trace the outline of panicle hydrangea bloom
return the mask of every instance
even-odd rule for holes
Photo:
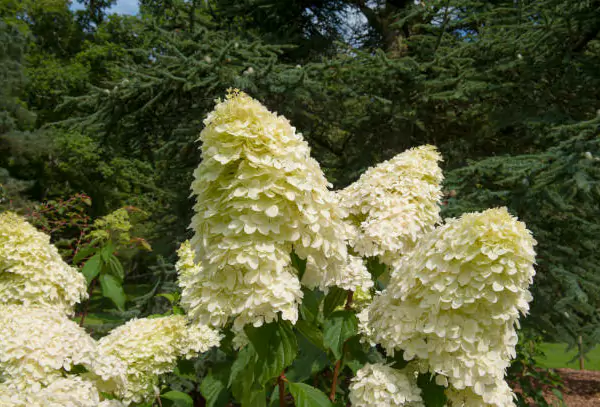
[[[13,391],[20,392],[27,388],[34,388],[49,384],[63,375],[65,371],[70,371],[73,366],[81,364],[87,367],[93,366],[95,350],[95,342],[85,331],[74,322],[70,320],[61,312],[44,307],[28,307],[16,305],[5,305],[0,307],[0,365],[0,381],[6,381],[8,385]]]
[[[504,380],[498,380],[498,381],[492,392],[482,396],[475,393],[472,388],[467,388],[460,390],[450,387],[445,393],[448,399],[447,407],[474,407],[515,406],[515,396],[510,387]],[[484,398],[490,400],[491,402],[484,401]]]
[[[270,112],[257,101],[240,92],[233,92],[210,113],[204,122],[205,128],[201,134],[203,160],[195,172],[192,190],[196,198],[195,211],[191,226],[195,232],[191,245],[201,266],[194,282],[193,299],[184,299],[184,303],[195,304],[188,311],[193,320],[216,326],[223,326],[231,315],[237,327],[250,323],[257,326],[276,319],[280,311],[283,319],[295,322],[298,314],[297,307],[302,295],[297,275],[291,264],[290,253],[294,250],[299,257],[305,259],[310,256],[318,269],[324,273],[341,273],[346,262],[348,227],[343,221],[344,215],[318,164],[310,155],[309,146],[284,117]]]
[[[115,407],[125,407],[120,401],[112,400],[100,401],[100,395],[94,384],[76,376],[70,376],[66,378],[58,378],[52,382],[47,386],[20,392],[16,392],[12,389],[6,386],[0,385],[0,404],[4,407]]]
[[[348,221],[356,227],[356,234],[351,244],[356,252],[366,257],[378,256],[381,262],[389,265],[401,255],[411,250],[421,236],[432,229],[440,220],[440,208],[442,172],[438,164],[441,158],[435,147],[428,145],[410,149],[397,155],[391,159],[369,169],[354,183],[337,193],[339,204],[349,212]]]
[[[217,332],[204,325],[187,326],[186,317],[179,315],[148,319],[134,319],[115,329],[108,335],[100,339],[98,343],[98,357],[111,356],[118,358],[126,365],[126,383],[113,392],[127,405],[133,402],[140,402],[154,397],[159,375],[173,370],[179,357],[190,358],[219,344],[221,338]]]
[[[400,260],[393,271],[390,283],[383,293],[375,297],[371,304],[359,317],[361,328],[371,342],[383,345],[387,350],[402,349],[407,360],[417,357],[428,361],[431,371],[446,376],[450,384],[457,390],[470,388],[488,404],[503,407],[510,404],[504,404],[509,398],[503,390],[505,369],[514,356],[517,337],[515,330],[520,314],[526,314],[532,297],[528,290],[534,275],[535,241],[523,223],[511,216],[504,207],[477,213],[466,214],[457,219],[451,219],[424,237],[413,251]]]
[[[366,267],[362,258],[348,254],[347,261],[343,268],[342,272],[333,273],[321,272],[315,264],[311,257],[308,258],[305,272],[302,279],[302,284],[310,288],[319,288],[324,291],[327,291],[327,287],[334,286],[334,285],[346,290],[368,292],[374,285],[369,272]]]
[[[0,213],[0,304],[7,304],[40,305],[49,306],[68,314],[72,314],[75,304],[87,297],[85,279],[83,275],[63,261],[56,248],[50,242],[50,237],[36,229],[23,218],[11,212]]]
[[[425,407],[421,395],[421,390],[417,385],[417,377],[414,371],[408,368],[398,370],[383,364],[370,364],[366,363],[356,374],[351,383],[349,398],[353,407]]]

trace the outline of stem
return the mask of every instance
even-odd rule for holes
[[[341,367],[341,363],[343,356],[344,349],[346,344],[344,342],[342,356],[338,361],[337,359],[334,369],[333,377],[332,381],[332,385],[329,397],[332,402],[335,402],[335,396],[337,384],[339,373]],[[346,310],[350,310],[352,306],[353,300],[353,296],[354,292],[348,289],[345,307]]]
[[[280,407],[284,407],[286,406],[285,399],[285,383],[286,379],[284,373],[286,372],[284,371],[279,375],[278,379],[279,397],[279,403]]]
[[[90,301],[91,301],[92,294],[96,284],[97,280],[98,279],[93,279],[90,285],[89,291],[88,294],[88,298],[85,303],[84,306],[84,310],[82,311],[81,318],[79,326],[83,327],[85,319],[87,315]]]
[[[156,399],[157,401],[159,406],[162,407],[162,404],[159,393],[157,396],[156,394]]]
[[[341,367],[341,359],[336,362],[334,370],[333,377],[332,385],[329,397],[332,402],[335,402],[335,396],[340,367]]]

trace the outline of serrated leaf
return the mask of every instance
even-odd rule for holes
[[[178,391],[170,391],[166,393],[159,396],[161,397],[159,398],[172,401],[174,406],[179,407],[193,407],[193,400],[188,394]]]
[[[117,257],[111,254],[108,260],[107,266],[112,275],[113,275],[122,283],[124,279],[125,275],[125,272],[121,263]]]
[[[90,245],[88,245],[84,247],[79,249],[78,251],[74,256],[72,260],[73,263],[76,264],[82,261],[82,260],[96,252],[97,248],[97,247]]]
[[[351,337],[357,334],[358,326],[358,321],[355,314],[352,311],[345,310],[335,312],[325,321],[324,328],[324,345],[332,351],[336,359],[341,359],[343,346],[344,342]]]
[[[107,298],[111,299],[116,306],[117,306],[119,310],[124,311],[125,309],[125,305],[126,297],[121,284],[114,275],[106,274],[101,274],[99,278],[102,290],[102,295]]]
[[[323,299],[323,293],[319,291],[313,290],[309,290],[303,287],[303,298],[302,303],[300,307],[300,312],[303,319],[309,322],[316,322],[319,317],[319,312],[320,304]]]
[[[383,274],[384,274],[388,267],[384,264],[379,262],[378,258],[374,257],[372,257],[367,259],[366,265],[368,270],[372,276],[374,280],[376,280]]]
[[[296,407],[332,407],[332,404],[325,394],[321,391],[309,385],[302,383],[295,383],[289,382],[288,385],[290,392],[294,398]]]
[[[321,371],[327,367],[330,363],[327,354],[321,349],[312,344],[309,340],[299,334],[297,335],[299,350],[299,355],[294,361],[291,367],[287,369],[285,376],[291,381],[300,382],[309,379],[312,375]]]
[[[110,258],[113,254],[114,250],[114,244],[110,241],[100,250],[100,254],[102,258],[105,263],[108,263]]]
[[[238,352],[236,359],[232,365],[228,383],[228,387],[230,388],[235,399],[240,402],[243,400],[245,394],[250,394],[254,378],[255,363],[257,358],[256,352],[252,346],[247,346]]]
[[[323,312],[326,319],[338,306],[340,306],[344,304],[348,296],[347,291],[342,289],[338,287],[332,287],[329,292],[326,296],[324,300]]]
[[[177,363],[177,365],[173,373],[179,377],[190,380],[195,380],[197,377],[196,371],[193,360],[184,359],[180,359]]]
[[[323,350],[327,350],[326,349],[323,342],[323,334],[321,330],[315,325],[303,320],[298,320],[295,326],[300,333],[312,343],[319,348]]]
[[[257,328],[252,326],[246,326],[245,331],[253,348],[254,348],[258,356],[255,368],[255,378],[261,386],[269,380],[279,375],[284,369],[292,364],[297,354],[298,349],[296,337],[289,321],[276,321]]]
[[[200,391],[202,395],[206,400],[206,407],[218,407],[227,405],[229,401],[229,395],[227,389],[227,372],[223,372],[222,374],[214,374],[211,370],[204,378],[200,386]]]
[[[103,263],[101,258],[99,254],[96,254],[86,261],[82,269],[82,273],[85,277],[88,285],[99,275],[102,269]]]

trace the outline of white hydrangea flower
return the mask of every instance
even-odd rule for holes
[[[92,366],[95,352],[95,342],[85,331],[74,322],[68,319],[62,312],[53,310],[46,307],[28,307],[17,305],[5,305],[0,307],[0,365],[0,381],[6,380],[10,388],[17,392],[32,386],[48,385],[76,365]]]
[[[74,268],[69,266],[63,261],[56,248],[50,242],[50,237],[36,229],[23,218],[11,212],[5,212],[0,215],[0,304],[44,305],[58,309],[67,314],[72,314],[75,304],[87,297],[85,277]]]
[[[64,378],[60,377],[52,381],[48,386],[44,387],[30,388],[24,391],[16,392],[8,386],[0,386],[0,404],[4,407],[85,407],[111,406],[100,402],[100,395],[94,384],[76,376],[71,376]],[[113,407],[117,407],[121,404],[112,404]]]
[[[334,285],[346,290],[355,291],[359,290],[364,293],[369,291],[374,285],[369,272],[366,267],[362,258],[348,254],[347,261],[343,268],[342,272],[331,273],[327,270],[323,271],[319,270],[311,257],[308,258],[305,272],[302,279],[302,284],[310,288],[319,288],[324,291],[329,287]]]
[[[413,371],[409,369],[398,370],[386,365],[380,364],[365,364],[356,374],[351,383],[349,398],[353,407],[399,407],[403,406],[408,407],[425,407],[421,396],[421,390],[417,385],[417,378]]]
[[[383,263],[390,265],[400,256],[412,249],[419,238],[432,229],[440,220],[440,208],[442,172],[438,164],[441,158],[435,147],[427,145],[408,150],[368,170],[355,182],[336,194],[340,204],[349,212],[348,221],[356,227],[356,234],[351,246],[361,255],[367,257],[378,256]]]
[[[219,344],[221,337],[217,332],[203,325],[188,326],[185,316],[175,315],[166,317],[147,319],[134,319],[115,329],[108,335],[98,341],[98,357],[111,356],[120,359],[126,366],[126,384],[119,387],[113,392],[126,404],[148,400],[154,396],[154,390],[158,383],[158,375],[168,372],[173,370],[179,357],[189,358],[206,351]]]
[[[532,297],[528,290],[534,275],[535,241],[523,223],[511,216],[504,207],[477,213],[466,214],[457,219],[451,219],[423,238],[414,250],[396,264],[390,283],[385,291],[375,297],[371,305],[360,315],[361,327],[371,342],[380,343],[391,353],[396,349],[404,351],[404,356],[408,361],[416,357],[427,361],[432,372],[446,376],[453,387],[459,390],[470,388],[487,403],[497,398],[498,389],[510,360],[514,357],[517,340],[515,329],[520,314],[526,314]]]
[[[494,407],[498,406],[505,407],[515,407],[515,396],[510,387],[504,380],[498,380],[495,386],[491,387],[489,391],[482,396],[475,393],[472,388],[467,388],[460,390],[451,387],[445,391],[448,400],[447,406],[451,407]]]
[[[183,303],[188,304],[188,312],[195,321],[221,327],[233,316],[238,327],[250,323],[257,326],[276,319],[280,311],[283,319],[296,322],[298,314],[297,306],[303,297],[297,275],[291,264],[290,253],[294,250],[301,259],[312,258],[318,270],[330,273],[342,273],[346,261],[348,228],[342,220],[344,216],[318,164],[310,155],[309,146],[284,117],[271,113],[257,101],[242,93],[234,92],[216,106],[204,121],[205,127],[201,134],[203,160],[196,171],[192,189],[196,198],[195,213],[191,226],[196,233],[191,243],[197,262],[201,263],[194,281],[189,284]]]

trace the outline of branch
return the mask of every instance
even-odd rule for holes
[[[381,34],[383,28],[381,20],[379,15],[372,9],[367,6],[365,0],[349,0],[348,2],[358,7],[363,14],[366,18],[369,24]]]
[[[590,42],[596,38],[600,32],[600,24],[597,24],[592,31],[589,32],[584,35],[580,40],[575,43],[572,49],[573,52],[579,52],[583,50],[588,44]]]

